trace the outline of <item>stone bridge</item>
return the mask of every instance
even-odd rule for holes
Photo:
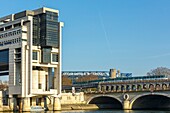
[[[109,82],[99,83],[97,88],[94,91],[94,88],[87,88],[89,89],[85,91],[84,97],[86,104],[94,104],[98,106],[99,108],[103,108],[122,109],[170,109],[170,79],[165,79],[163,80],[151,80],[139,81],[141,80],[135,81],[113,82]]]

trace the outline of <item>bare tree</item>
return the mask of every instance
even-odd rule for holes
[[[94,80],[98,80],[98,76],[96,75],[90,74],[92,75],[87,75],[80,77],[75,81],[77,82],[84,82]]]
[[[0,91],[2,91],[6,89],[8,89],[8,85],[4,84],[1,84],[0,87]]]
[[[155,69],[153,69],[149,72],[146,74],[149,76],[162,75],[168,75],[169,77],[170,73],[170,69],[165,67],[158,67]]]
[[[72,84],[72,80],[67,76],[62,76],[62,85],[71,86]]]

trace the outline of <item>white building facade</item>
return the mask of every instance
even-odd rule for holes
[[[62,63],[61,58],[62,58],[61,54],[62,50],[62,31],[63,23],[58,21],[59,11],[57,10],[43,7],[39,9],[29,11],[27,10],[19,13],[13,14],[0,18],[0,76],[5,76],[9,78],[8,85],[9,85],[8,92],[10,100],[9,103],[11,109],[15,109],[17,106],[24,111],[29,111],[30,107],[36,105],[47,106],[48,104],[54,104],[54,108],[55,110],[55,99],[61,92],[61,67]],[[54,97],[54,99],[48,101],[49,97]],[[53,103],[48,103],[52,101],[54,101]]]

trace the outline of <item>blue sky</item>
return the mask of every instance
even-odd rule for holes
[[[109,68],[114,68],[118,69],[122,72],[131,72],[135,75],[145,75],[149,71],[154,68],[162,66],[170,68],[170,4],[170,0],[30,0],[25,1],[21,0],[7,0],[5,1],[1,1],[0,7],[0,15],[1,17],[12,13],[16,13],[20,11],[36,9],[43,6],[57,9],[60,11],[60,15],[59,20],[65,23],[63,30],[63,70],[107,70],[111,69]]]

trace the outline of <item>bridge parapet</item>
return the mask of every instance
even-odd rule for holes
[[[147,80],[143,81],[137,80],[139,81],[134,81],[118,82],[105,82],[101,83],[103,82],[98,83],[98,86],[96,87],[89,87],[84,90],[86,94],[87,93],[99,93],[116,92],[140,92],[145,91],[143,92],[148,91],[152,92],[155,91],[159,91],[170,90],[170,79],[166,79],[162,80]]]

